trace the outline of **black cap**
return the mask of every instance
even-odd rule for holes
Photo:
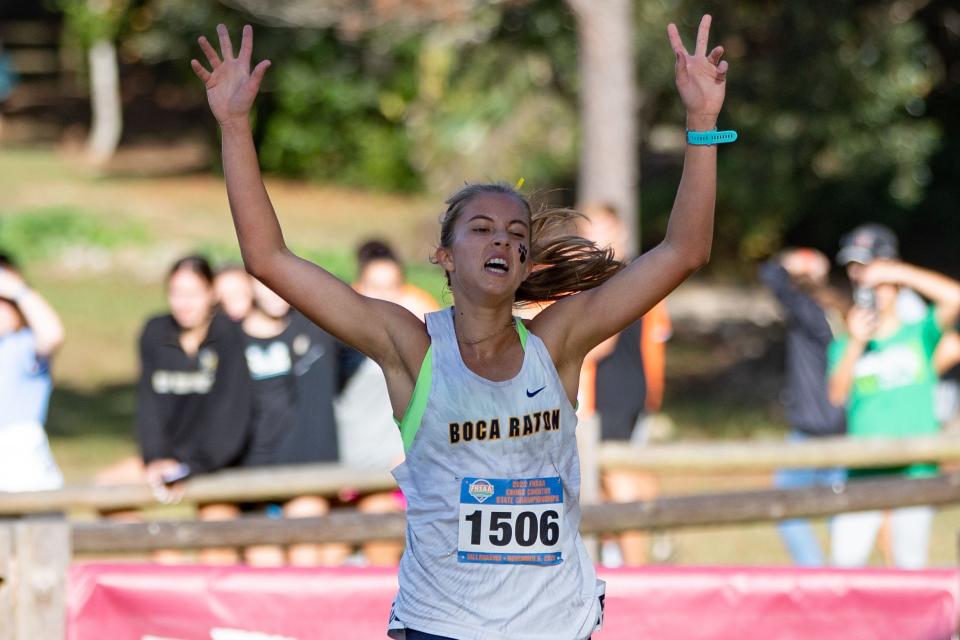
[[[867,264],[878,258],[894,259],[898,257],[898,240],[896,234],[889,228],[879,223],[868,223],[857,227],[841,238],[840,244],[841,248],[837,256],[837,262],[843,266],[852,262]]]

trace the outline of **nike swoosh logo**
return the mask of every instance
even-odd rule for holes
[[[534,391],[527,390],[526,393],[528,398],[531,398],[535,396],[546,388],[546,386],[544,386]]]

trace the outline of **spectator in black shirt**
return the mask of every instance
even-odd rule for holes
[[[251,444],[243,460],[244,467],[336,461],[337,457],[337,431],[332,409],[337,376],[336,340],[290,308],[289,304],[261,283],[253,280],[253,307],[242,323],[245,336],[245,354],[254,389],[255,418]],[[292,545],[287,559],[279,547],[263,546],[247,548],[246,557],[249,563],[261,566],[289,563],[296,565],[339,564],[349,552],[347,545]],[[329,511],[329,502],[321,496],[299,496],[283,505],[283,514],[289,517],[310,517],[323,515]]]
[[[167,297],[171,313],[152,318],[147,322],[140,339],[141,372],[138,386],[137,435],[143,458],[146,479],[160,497],[178,494],[179,478],[238,465],[247,451],[252,426],[253,408],[252,384],[243,353],[243,335],[239,326],[215,311],[212,270],[204,257],[190,256],[175,262],[167,278]],[[231,505],[201,505],[200,519],[218,520],[236,516],[236,508]],[[236,562],[235,551],[214,549],[200,554],[203,561],[216,563]]]
[[[828,320],[828,310],[836,309],[841,320],[839,296],[832,295],[826,286],[830,263],[824,255],[813,249],[801,248],[786,251],[764,263],[759,269],[759,278],[776,296],[785,314],[786,328],[786,382],[782,397],[791,431],[790,440],[797,441],[809,438],[843,434],[845,430],[845,410],[830,403],[827,392],[827,348],[835,335]],[[802,566],[820,566],[824,564],[824,554],[809,521],[802,519],[783,520],[777,527],[795,564]],[[814,485],[831,485],[844,482],[845,474],[842,469],[786,469],[777,472],[774,484],[779,488],[796,488]]]
[[[181,472],[192,474],[212,472],[239,463],[247,448],[252,411],[250,379],[243,356],[243,336],[238,326],[214,311],[212,271],[204,258],[193,256],[179,260],[173,267],[166,281],[170,313],[152,318],[147,322],[140,339],[141,373],[138,386],[137,433],[149,483],[161,483],[176,466],[187,465]]]
[[[255,466],[336,461],[338,452],[333,407],[336,379],[336,342],[334,338],[290,308],[289,304],[261,283],[254,281],[254,306],[242,323],[245,339],[245,352],[248,368],[254,382],[255,426],[251,443],[243,462],[244,466]]]

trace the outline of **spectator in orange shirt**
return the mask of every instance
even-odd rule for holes
[[[665,370],[665,343],[671,331],[665,302],[661,301],[639,320],[597,347],[585,359],[581,375],[580,416],[589,415],[594,412],[600,416],[601,441],[624,441],[644,445],[648,437],[647,413],[659,410],[663,399]],[[612,205],[598,204],[584,207],[586,217],[580,233],[601,247],[611,247],[617,260],[629,260],[623,240],[626,236],[624,225]],[[657,480],[652,474],[623,469],[605,471],[601,483],[607,498],[615,502],[629,502],[654,499],[659,491]],[[604,545],[603,562],[609,565],[625,564],[629,566],[643,565],[649,561],[650,536],[642,532],[630,532],[619,536],[619,549],[608,543]]]

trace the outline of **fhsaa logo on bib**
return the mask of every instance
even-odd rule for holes
[[[470,486],[468,490],[469,494],[479,502],[481,503],[494,495],[494,487],[489,481],[482,479],[476,479]]]

